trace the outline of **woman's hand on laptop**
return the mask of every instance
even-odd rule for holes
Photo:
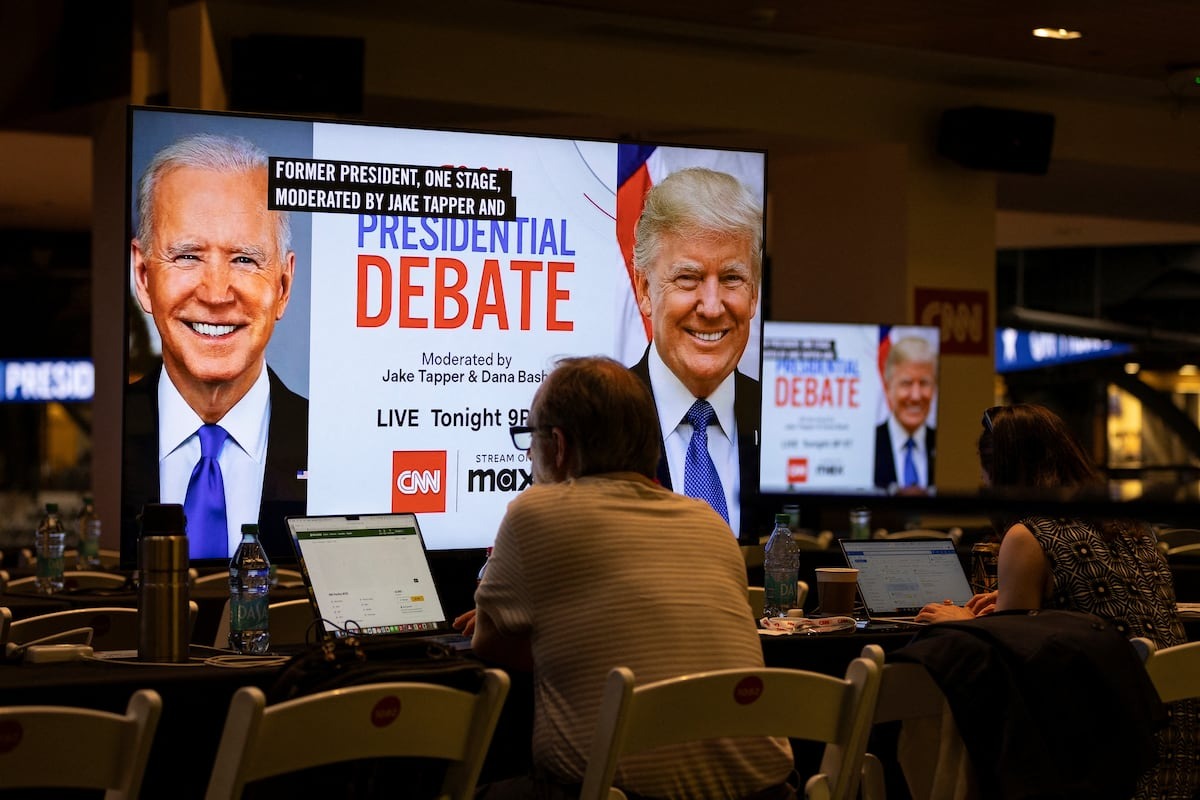
[[[992,591],[974,595],[964,606],[976,616],[981,616],[995,612],[998,595],[998,591]]]
[[[472,609],[455,618],[452,622],[452,627],[464,635],[469,637],[474,635],[476,610]]]
[[[947,599],[940,603],[932,603],[925,605],[915,617],[915,621],[933,623],[974,618],[975,614],[968,608],[955,605],[951,600]]]

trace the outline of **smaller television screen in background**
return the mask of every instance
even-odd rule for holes
[[[796,493],[929,494],[935,485],[939,329],[935,327],[765,321],[763,335],[761,489],[763,493]],[[891,380],[886,380],[891,356]]]

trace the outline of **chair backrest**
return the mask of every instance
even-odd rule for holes
[[[12,620],[12,615],[10,609],[6,607],[0,607],[0,651],[5,643],[9,641],[10,632],[10,628]]]
[[[303,585],[303,576],[299,571],[288,568],[275,568],[275,580],[282,585]],[[224,569],[203,575],[197,575],[192,582],[196,585],[204,585],[228,581],[229,573]]]
[[[137,800],[151,746],[161,711],[161,698],[154,690],[142,689],[132,695],[124,714],[57,706],[18,706],[0,707],[0,788],[56,788],[105,789],[105,800]]]
[[[449,760],[441,796],[464,800],[471,797],[510,683],[506,672],[488,668],[478,694],[429,683],[384,683],[360,685],[313,694],[267,707],[264,694],[258,687],[243,687],[233,695],[206,795],[207,800],[240,797],[247,782],[323,765],[358,759],[408,756]]]
[[[801,550],[828,550],[834,539],[834,535],[832,531],[826,530],[817,534],[813,534],[800,531],[793,532],[793,539]]]
[[[1200,542],[1168,546],[1165,551],[1166,556],[1200,556]]]
[[[753,618],[757,620],[763,617],[765,604],[765,587],[759,586],[748,586],[748,598]],[[806,581],[798,580],[795,607],[803,608],[809,593],[809,586]]]
[[[765,600],[765,588],[761,586],[748,586],[748,599],[752,615],[755,620],[759,619],[763,616]]]
[[[81,608],[44,614],[12,622],[9,628],[8,640],[18,645],[25,645],[43,638],[76,630],[91,630],[89,642],[94,650],[137,650],[139,645],[138,609],[126,607],[102,607],[98,608]],[[198,604],[194,601],[189,601],[189,637],[198,613]],[[70,637],[73,642],[84,642],[85,637]]]
[[[68,588],[85,589],[118,589],[127,585],[127,577],[120,573],[86,570],[66,570],[63,575],[65,584]],[[36,581],[36,576],[31,575],[9,581],[8,586],[8,591],[25,589],[34,585]]]
[[[945,531],[926,529],[912,529],[889,532],[883,529],[876,530],[873,538],[880,539],[909,540],[951,540],[957,545],[962,537],[962,528],[955,527]]]
[[[880,688],[872,722],[876,724],[930,720],[934,728],[929,728],[937,738],[929,747],[918,749],[928,759],[923,778],[910,775],[910,782],[928,784],[931,778],[957,780],[960,776],[945,768],[940,777],[935,777],[942,760],[958,757],[964,754],[957,730],[943,731],[940,726],[952,724],[944,694],[923,666],[915,663],[885,663],[884,651],[878,645],[870,644],[863,648],[861,657],[870,659],[881,668]],[[882,762],[869,751],[863,758],[861,800],[886,800],[886,781]],[[948,751],[947,744],[948,739],[953,739],[957,747],[955,752]]]
[[[307,644],[311,636],[319,638],[319,634],[312,626],[315,619],[311,602],[307,599],[298,599],[268,604],[268,622],[271,645],[290,644]],[[212,645],[221,650],[229,647],[230,615],[230,600],[225,600]]]
[[[118,569],[120,565],[120,552],[116,550],[101,548],[97,552],[101,568],[107,569]],[[78,549],[66,549],[64,552],[64,561],[69,564],[75,563],[78,556]]]
[[[1145,666],[1161,700],[1168,703],[1186,699],[1200,697],[1200,642],[1192,642],[1156,650],[1153,643],[1146,639],[1133,639],[1134,645],[1146,653]]]
[[[579,800],[608,799],[619,758],[625,753],[638,752],[663,745],[721,737],[770,736],[804,739],[827,744],[819,773],[808,779],[807,796],[847,800],[855,796],[879,684],[879,666],[868,658],[851,661],[844,679],[802,670],[767,668],[733,669],[699,673],[637,686],[631,669],[617,666],[609,673]]]
[[[1164,528],[1156,530],[1157,541],[1169,549],[1191,544],[1200,544],[1200,529],[1192,528]]]

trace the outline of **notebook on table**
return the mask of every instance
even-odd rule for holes
[[[957,605],[964,604],[974,595],[952,540],[841,540],[840,544],[848,566],[858,569],[858,590],[868,619],[909,624],[926,624],[915,621],[915,616],[925,605],[950,599]]]
[[[459,649],[468,648],[470,640],[452,629],[437,588],[417,518],[414,514],[337,515],[289,517],[287,523],[302,575],[316,616],[325,634],[338,638],[350,635],[392,635],[433,637]]]

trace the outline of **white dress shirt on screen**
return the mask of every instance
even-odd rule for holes
[[[928,487],[928,449],[926,441],[927,428],[923,423],[911,436],[896,419],[893,414],[889,414],[887,421],[898,485],[904,486],[905,464],[905,447],[907,440],[911,437],[914,442],[912,456],[918,479],[917,485],[921,487]]]
[[[270,408],[269,379],[265,367],[247,394],[217,422],[230,436],[222,450],[219,460],[225,491],[230,555],[241,540],[241,525],[247,523],[258,523],[267,448]],[[184,400],[164,369],[158,384],[160,486],[160,502],[183,504],[192,472],[200,457],[200,443],[196,432],[204,422]]]
[[[648,366],[652,389],[657,409],[672,486],[676,492],[683,493],[685,460],[692,433],[692,426],[684,418],[696,399],[662,360],[654,346],[649,349]],[[735,532],[740,530],[740,474],[738,456],[737,429],[734,410],[735,378],[732,372],[707,399],[715,413],[715,424],[709,424],[707,440],[709,453],[720,477],[728,511],[730,528]]]

